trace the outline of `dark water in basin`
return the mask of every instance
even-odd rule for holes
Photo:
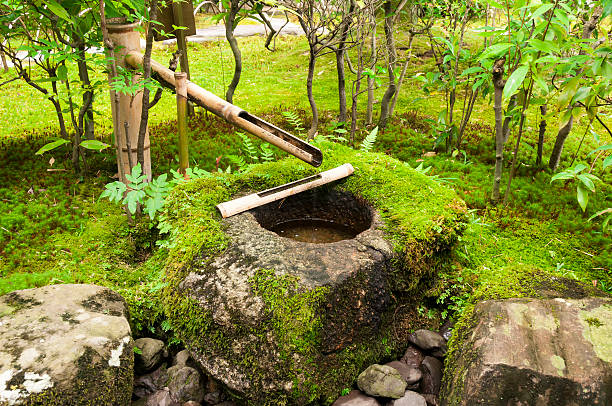
[[[308,220],[292,220],[278,224],[271,228],[272,231],[281,236],[303,242],[318,243],[330,243],[353,238],[358,234],[351,228],[337,223],[316,219]]]

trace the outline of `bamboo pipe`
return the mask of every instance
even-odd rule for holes
[[[273,202],[328,183],[344,178],[353,174],[354,169],[349,162],[340,166],[316,175],[260,192],[251,194],[246,196],[219,204],[216,206],[224,218],[232,216],[262,205]]]
[[[322,154],[320,150],[304,141],[226,101],[190,81],[187,81],[187,91],[189,100],[201,106],[216,115],[252,134],[272,144],[306,162],[316,167],[322,163]],[[156,73],[155,78],[164,86],[174,90],[175,86],[174,72],[155,61],[151,59],[151,70]],[[133,68],[138,68],[143,64],[144,55],[137,51],[127,52],[125,62]]]
[[[186,85],[187,79],[187,72],[174,72],[176,87],[177,113],[177,118],[179,141],[179,169],[180,173],[186,176],[186,170],[189,166],[188,159],[188,148],[187,125],[187,89]]]

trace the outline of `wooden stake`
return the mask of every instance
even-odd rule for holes
[[[176,72],[174,74],[176,90],[177,110],[177,121],[179,140],[179,170],[186,178],[186,170],[189,166],[188,149],[187,124],[187,72]]]

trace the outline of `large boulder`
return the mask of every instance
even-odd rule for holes
[[[612,404],[612,305],[612,298],[587,297],[580,299],[518,299],[482,301],[462,322],[459,331],[453,335],[452,351],[446,361],[445,382],[441,396],[441,405],[534,405],[579,406]]]
[[[434,274],[437,265],[448,259],[447,253],[463,229],[466,209],[455,193],[398,161],[385,155],[360,152],[335,144],[324,142],[319,144],[326,153],[323,171],[350,161],[356,173],[343,181],[222,220],[214,205],[239,195],[276,186],[312,175],[314,170],[292,159],[257,166],[239,177],[202,179],[179,186],[168,199],[163,219],[173,231],[173,245],[166,268],[169,286],[164,292],[167,316],[195,359],[208,374],[227,385],[231,391],[255,404],[304,404],[312,402],[328,404],[337,399],[342,388],[350,386],[360,372],[371,364],[406,348],[408,335],[414,315],[406,304],[420,294],[419,281]],[[298,213],[299,218],[314,218],[333,221],[339,218],[358,231],[357,237],[326,244],[302,242],[282,237],[271,230],[273,223],[292,219],[291,213]]]
[[[56,285],[13,292],[0,297],[0,405],[129,405],[131,398],[133,375],[133,343],[128,321],[126,304],[122,297],[109,289],[92,285]]]

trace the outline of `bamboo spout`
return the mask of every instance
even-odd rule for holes
[[[322,163],[322,154],[320,150],[304,141],[226,101],[192,82],[187,81],[187,92],[189,100],[242,129],[272,144],[306,162],[316,167]],[[174,72],[155,61],[151,60],[151,69],[155,73],[154,77],[164,86],[174,90],[175,86]],[[144,56],[140,52],[135,51],[126,53],[125,62],[132,67],[137,68],[142,65]]]
[[[259,192],[216,205],[224,219],[262,205],[273,202],[322,185],[350,176],[355,170],[349,162],[340,166],[316,175],[260,192]]]

